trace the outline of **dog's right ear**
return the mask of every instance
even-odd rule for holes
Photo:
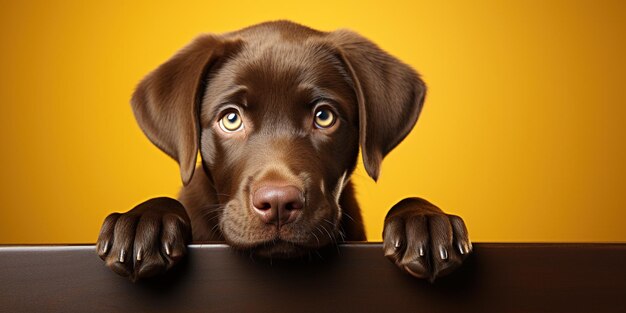
[[[131,102],[133,111],[139,125],[151,142],[179,163],[183,184],[187,184],[193,175],[196,163],[196,158],[199,146],[199,109],[204,90],[207,86],[206,77],[209,70],[219,59],[237,50],[241,43],[241,40],[233,40],[211,35],[204,35],[197,38],[165,63],[149,74],[140,83],[133,94]]]
[[[406,64],[381,49],[371,41],[353,32],[345,30],[337,30],[327,35],[340,50],[340,57],[346,66],[355,88],[359,111],[359,122],[360,142],[364,166],[369,176],[375,180],[379,177],[381,163],[384,157],[406,137],[415,125],[420,114],[426,94],[426,86],[416,71]]]

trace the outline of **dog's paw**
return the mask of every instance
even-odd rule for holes
[[[464,221],[458,216],[446,214],[432,204],[425,200],[417,198],[408,198],[401,201],[390,210],[385,220],[383,235],[384,243],[384,255],[404,271],[418,278],[428,279],[432,282],[439,277],[449,274],[461,265],[463,261],[472,251],[472,247]]]
[[[161,274],[177,263],[186,253],[186,245],[191,239],[191,229],[189,219],[182,204],[172,198],[154,198],[138,205],[130,211],[124,214],[116,213],[110,214],[103,223],[96,246],[98,255],[105,261],[106,265],[117,274],[128,277],[133,281]]]

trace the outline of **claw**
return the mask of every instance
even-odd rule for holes
[[[106,254],[108,252],[109,246],[109,241],[106,241],[103,245],[101,249],[101,254]]]
[[[142,260],[142,256],[141,249],[140,247],[137,252],[136,259],[137,261],[141,261]]]
[[[439,250],[441,259],[443,260],[447,260],[448,258],[448,254],[447,250],[444,246],[440,246]]]
[[[463,255],[467,253],[468,253],[468,249],[467,245],[461,242],[458,243],[458,248],[461,255]]]
[[[123,250],[121,250],[119,260],[120,263],[124,263],[125,259],[125,251]]]
[[[169,257],[170,253],[170,248],[168,243],[166,243],[164,244],[164,248],[166,255],[168,255]]]
[[[425,251],[423,246],[420,246],[418,250],[419,255],[420,257],[424,257],[425,255]]]

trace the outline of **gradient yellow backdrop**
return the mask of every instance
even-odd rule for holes
[[[464,216],[474,241],[626,241],[626,6],[624,1],[313,1],[306,3],[286,1],[0,1],[0,130],[2,134],[0,161],[0,243],[45,243],[94,242],[103,218],[112,211],[125,211],[147,198],[163,195],[175,196],[181,184],[176,163],[150,144],[134,121],[128,101],[137,81],[201,32],[225,32],[270,19],[290,19],[324,31],[347,27],[359,32],[420,71],[430,88],[421,120],[408,138],[386,158],[378,185],[369,180],[361,166],[354,177],[370,240],[380,240],[384,214],[395,202],[406,196],[421,195],[452,213]]]

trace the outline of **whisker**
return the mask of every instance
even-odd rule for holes
[[[316,239],[319,247],[321,245],[320,241],[316,234],[314,232],[311,233]]]
[[[219,209],[221,210],[215,210],[203,212],[202,217],[203,218],[208,218],[208,222],[209,221],[217,217],[220,217],[221,214],[220,214],[223,210]]]
[[[325,218],[322,220],[326,222],[329,224],[334,227],[337,226],[329,220]]]
[[[316,225],[315,230],[320,232],[320,235],[324,236],[324,234],[322,230],[320,229],[320,225]]]
[[[335,247],[337,251],[338,254],[341,254],[336,237],[327,230],[324,225],[320,225],[325,232],[326,230],[326,232],[331,240],[331,242]]]
[[[334,242],[334,238],[331,234],[324,226],[325,225],[320,225],[322,229],[326,232],[331,240],[331,242]]]
[[[213,207],[203,207],[200,209],[202,213],[202,216],[205,217],[212,213],[218,212],[223,210],[225,208],[221,205]]]
[[[220,223],[216,223],[211,229],[210,233],[210,237],[213,238],[218,235],[218,231],[220,231]]]
[[[344,212],[343,211],[343,215],[350,219],[351,220],[356,223],[355,219],[351,217],[348,213]]]
[[[346,242],[345,237],[344,231],[343,230],[339,230],[338,234],[340,235],[342,242],[343,243],[345,243]]]

